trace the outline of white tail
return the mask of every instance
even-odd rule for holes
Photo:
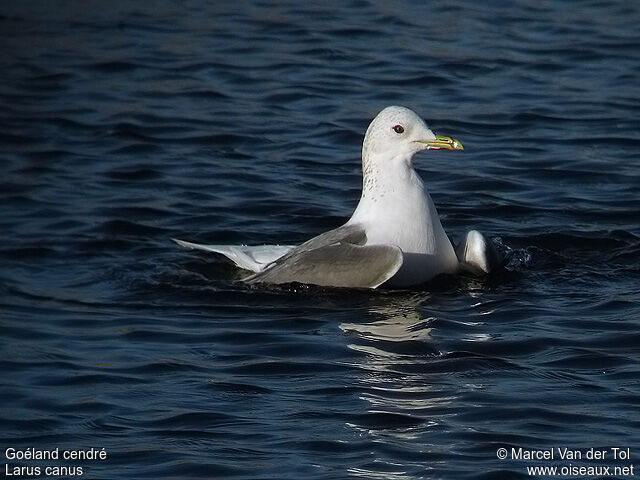
[[[171,239],[183,248],[202,250],[217,253],[223,255],[232,261],[239,267],[256,273],[260,272],[270,264],[290,251],[294,246],[276,245],[248,246],[242,245],[210,245],[198,244],[176,239]]]

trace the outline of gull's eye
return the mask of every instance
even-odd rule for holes
[[[403,126],[398,124],[393,127],[393,129],[397,134],[401,134],[404,133],[404,128]]]

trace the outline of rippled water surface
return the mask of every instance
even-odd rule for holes
[[[107,461],[81,462],[87,478],[525,479],[527,462],[496,458],[497,448],[631,447],[631,460],[604,465],[626,465],[640,460],[640,96],[640,9],[636,2],[519,2],[343,2],[341,6],[320,2],[3,2],[0,8],[0,202],[1,464],[38,465],[4,459],[4,448],[106,448]],[[509,270],[493,278],[450,278],[410,291],[349,291],[301,287],[249,288],[235,281],[240,273],[226,259],[177,248],[171,237],[211,243],[297,243],[347,220],[360,195],[360,142],[370,119],[389,104],[405,104],[420,113],[437,133],[456,136],[465,146],[465,152],[428,152],[416,160],[449,235],[480,229],[508,250]]]

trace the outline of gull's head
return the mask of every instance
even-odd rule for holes
[[[436,149],[463,150],[462,144],[455,139],[434,134],[417,114],[408,108],[397,106],[389,106],[384,109],[376,116],[367,129],[363,144],[363,159],[381,156],[392,158],[401,158],[411,160],[413,155],[423,150]]]

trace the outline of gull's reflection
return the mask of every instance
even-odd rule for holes
[[[386,371],[388,366],[403,358],[412,358],[415,354],[416,345],[429,348],[430,325],[437,319],[433,316],[421,314],[418,310],[418,306],[427,301],[430,296],[429,292],[411,295],[390,297],[373,297],[369,310],[370,316],[375,320],[364,323],[341,323],[338,328],[358,342],[348,344],[348,348],[366,354],[359,366],[365,370],[378,371]]]
[[[447,445],[434,445],[432,433],[442,430],[454,402],[459,396],[459,387],[452,383],[446,372],[446,359],[433,337],[438,323],[438,308],[443,308],[448,314],[447,322],[460,322],[460,297],[448,300],[447,296],[438,296],[438,307],[434,307],[432,293],[422,293],[371,297],[365,321],[344,323],[338,326],[349,339],[348,348],[359,353],[353,363],[363,374],[359,376],[360,400],[366,403],[364,414],[357,415],[346,425],[362,437],[381,445],[404,448],[416,452],[415,458],[401,460],[380,453],[363,464],[353,466],[347,471],[351,477],[408,480],[421,477],[433,466],[425,462],[424,453],[447,454]],[[477,305],[482,304],[481,293],[476,290],[464,308],[474,316],[478,314]],[[468,332],[458,336],[458,340],[467,336],[466,341],[487,340],[478,336],[478,332]],[[478,322],[468,317],[465,328],[477,328]]]
[[[430,329],[427,325],[436,318],[432,317],[425,318],[415,309],[419,304],[427,300],[429,295],[422,294],[398,299],[393,298],[382,303],[372,305],[369,310],[372,315],[380,318],[373,322],[360,324],[352,323],[342,323],[339,327],[345,333],[354,332],[367,339],[389,341],[424,340],[428,338]],[[357,349],[354,344],[348,347]]]

